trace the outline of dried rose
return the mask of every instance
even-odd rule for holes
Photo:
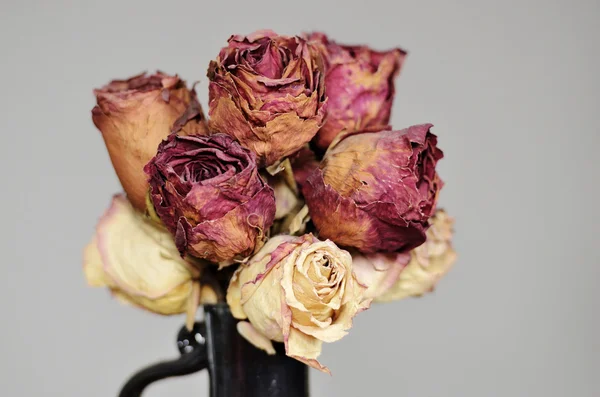
[[[272,223],[275,213],[274,192],[259,175],[254,154],[227,135],[216,134],[209,136],[183,136],[171,135],[159,145],[157,154],[145,167],[151,189],[151,199],[158,216],[173,235],[179,250],[213,262],[224,262],[238,257],[248,257],[259,246]]]
[[[341,131],[351,132],[358,131],[377,126],[384,126],[389,123],[395,90],[394,79],[399,73],[407,52],[397,48],[387,51],[376,51],[366,46],[355,46],[341,45],[329,40],[324,33],[313,33],[308,36],[309,41],[316,41],[324,45],[326,57],[326,72],[325,83],[328,102],[326,122],[315,137],[315,144],[324,151]]]
[[[325,112],[324,76],[321,51],[300,37],[281,36],[265,29],[246,36],[235,35],[230,37],[227,47],[222,49],[217,59],[210,63],[208,71],[209,84],[210,126],[211,130],[232,135],[244,146],[256,152],[260,166],[268,166],[295,152],[312,139],[322,125]]]
[[[311,234],[298,237],[281,235],[273,237],[249,262],[242,264],[231,279],[226,298],[234,316],[239,319],[248,319],[258,333],[273,341],[284,342],[287,355],[323,371],[328,370],[317,361],[323,342],[332,342],[341,339],[352,326],[352,317],[369,306],[370,301],[363,298],[364,287],[358,283],[352,270],[352,260],[350,254],[329,241],[320,241]],[[264,340],[252,336],[253,332],[246,329],[243,335],[267,351]]]
[[[436,147],[437,137],[429,132],[431,124],[412,126],[404,130],[354,133],[343,137],[329,149],[319,167],[309,177],[302,190],[312,218],[320,237],[330,239],[340,245],[354,247],[365,253],[381,251],[391,252],[408,250],[418,246],[424,242],[429,218],[435,210],[438,193],[443,184],[435,170],[437,161],[443,157],[442,151]]]
[[[141,211],[145,210],[145,198],[148,186],[143,170],[144,165],[155,155],[158,144],[170,133],[179,131],[183,134],[201,134],[207,132],[206,121],[193,89],[190,91],[179,77],[158,73],[151,75],[142,74],[126,80],[116,80],[101,88],[94,91],[98,103],[92,110],[93,122],[101,132],[115,170],[123,187],[134,207]]]
[[[452,246],[452,241],[454,220],[443,210],[438,210],[430,220],[431,226],[427,231],[427,239],[425,243],[410,252],[410,263],[400,272],[399,277],[395,284],[377,297],[376,301],[383,302],[418,296],[433,291],[439,281],[451,268],[458,257]]]
[[[201,271],[180,255],[169,232],[146,218],[134,209],[124,196],[115,196],[110,207],[98,223],[95,235],[84,251],[84,272],[89,284],[96,287],[108,287],[116,298],[124,302],[164,315],[183,313],[192,307],[194,311],[200,299],[200,290],[198,280]]]

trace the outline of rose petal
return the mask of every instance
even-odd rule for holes
[[[276,353],[272,343],[269,339],[259,332],[248,322],[244,321],[237,322],[237,329],[239,334],[250,343],[256,347],[264,351],[270,355],[275,355]]]

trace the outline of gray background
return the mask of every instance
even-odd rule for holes
[[[400,45],[411,51],[398,83],[392,123],[398,127],[431,121],[447,156],[438,167],[446,183],[440,202],[457,220],[455,245],[461,256],[455,268],[431,296],[374,307],[358,317],[348,338],[326,346],[321,360],[333,370],[332,377],[312,371],[311,388],[314,397],[359,396],[567,396],[590,397],[600,395],[600,336],[598,277],[598,112],[600,108],[600,7],[598,1],[412,1],[340,0],[339,6],[327,1],[98,1],[2,1],[0,6],[0,97],[1,165],[0,388],[1,396],[114,396],[124,378],[141,365],[176,354],[173,339],[182,317],[163,318],[117,304],[105,291],[87,288],[81,270],[81,250],[91,237],[96,220],[120,188],[89,112],[95,103],[91,90],[113,79],[157,68],[200,82],[199,91],[206,108],[206,67],[230,34],[270,27],[285,35],[319,28],[341,42],[365,42],[381,48]],[[206,374],[156,384],[146,396],[202,396],[208,388]]]

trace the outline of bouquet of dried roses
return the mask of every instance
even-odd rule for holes
[[[435,166],[443,156],[429,123],[398,130],[388,126],[395,91],[393,85],[407,54],[403,50],[376,51],[366,46],[340,45],[320,33],[289,37],[262,30],[246,36],[233,35],[209,67],[209,120],[203,113],[194,88],[189,89],[181,78],[160,72],[114,81],[95,91],[97,104],[92,111],[93,121],[100,131],[125,194],[115,196],[84,252],[84,269],[89,285],[107,287],[117,299],[162,315],[186,313],[191,327],[198,305],[226,301],[238,322],[238,330],[249,342],[273,354],[272,341],[284,343],[286,354],[322,371],[328,370],[317,361],[323,342],[336,342],[347,333],[356,314],[368,308],[370,304],[421,295],[432,290],[457,257],[451,246],[453,219],[435,205],[442,185]]]

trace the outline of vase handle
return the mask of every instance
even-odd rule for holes
[[[208,355],[206,345],[206,328],[204,323],[196,322],[191,332],[184,326],[179,332],[177,340],[177,346],[181,354],[179,358],[160,362],[140,370],[129,379],[122,388],[118,396],[121,397],[140,397],[146,387],[152,383],[166,378],[186,375],[194,373],[208,367]]]

